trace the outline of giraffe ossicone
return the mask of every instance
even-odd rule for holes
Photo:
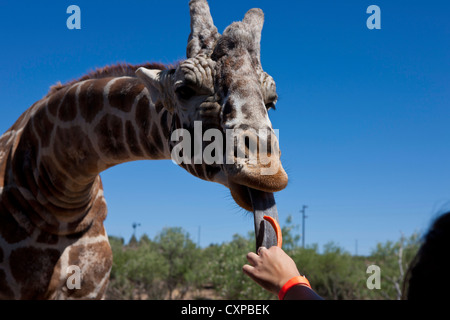
[[[246,210],[254,211],[257,246],[275,244],[276,239],[269,224],[264,225],[263,214],[277,217],[273,193],[286,188],[288,178],[280,160],[279,144],[267,112],[277,103],[276,85],[272,77],[262,70],[260,56],[260,44],[264,15],[260,9],[250,9],[241,21],[234,22],[220,34],[214,25],[207,2],[203,0],[190,0],[191,30],[186,49],[187,59],[174,66],[156,64],[132,65],[123,64],[99,69],[75,81],[53,86],[45,97],[27,109],[11,128],[0,137],[0,299],[98,299],[104,297],[112,264],[112,253],[103,224],[107,210],[100,173],[113,166],[129,161],[151,159],[171,159],[179,141],[170,138],[178,129],[194,138],[191,146],[196,152],[185,152],[190,156],[177,163],[195,177],[227,186],[237,204]],[[70,267],[75,265],[80,286],[67,286]],[[222,149],[215,141],[222,134]],[[227,132],[235,134],[227,143]],[[211,156],[207,161],[198,154]],[[270,174],[263,174],[270,168]]]

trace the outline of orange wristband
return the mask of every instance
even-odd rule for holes
[[[279,300],[283,300],[286,294],[293,286],[300,285],[306,286],[312,289],[310,284],[307,278],[303,276],[296,276],[287,281],[283,286],[279,292],[278,296],[279,298]]]

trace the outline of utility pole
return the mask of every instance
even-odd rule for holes
[[[308,217],[305,214],[305,209],[309,207],[305,205],[303,205],[302,210],[299,211],[302,213],[302,246],[304,249],[305,245],[305,219]]]

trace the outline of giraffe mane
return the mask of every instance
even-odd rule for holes
[[[68,82],[63,84],[60,81],[50,87],[49,91],[46,96],[50,96],[60,90],[81,81],[92,79],[98,79],[110,77],[118,77],[125,76],[136,77],[135,72],[138,68],[143,67],[150,69],[156,69],[163,70],[174,67],[173,65],[166,65],[159,63],[151,62],[153,63],[147,63],[139,64],[135,65],[127,63],[118,63],[114,65],[110,65],[93,70],[79,78]]]

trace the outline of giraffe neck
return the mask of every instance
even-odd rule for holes
[[[2,200],[8,209],[23,226],[29,229],[35,225],[49,232],[59,234],[68,234],[80,232],[86,229],[96,217],[103,218],[107,215],[99,173],[112,166],[129,161],[148,159],[170,159],[169,141],[171,124],[175,117],[161,105],[157,92],[149,92],[137,78],[129,77],[116,77],[84,80],[56,90],[31,107],[12,128],[11,150],[5,166]]]

